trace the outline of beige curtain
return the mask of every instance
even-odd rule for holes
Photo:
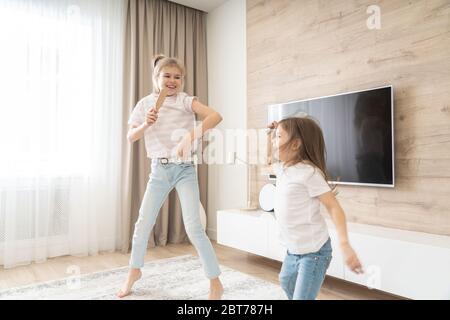
[[[138,100],[152,92],[151,70],[151,59],[154,54],[161,53],[170,56],[174,56],[184,61],[187,73],[184,90],[189,94],[196,95],[202,102],[207,103],[206,26],[206,13],[163,0],[127,0],[125,53],[123,131],[123,142],[125,151],[123,155],[123,198],[121,231],[122,235],[122,252],[128,252],[131,247],[131,240],[140,205],[145,189],[150,171],[150,163],[146,155],[143,139],[131,145],[127,142],[126,135],[128,128],[127,121],[132,110]],[[149,239],[149,246],[162,245],[184,242],[188,240],[185,232],[181,214],[181,207],[175,190],[173,190],[164,204]],[[206,209],[207,171],[206,165],[199,165],[198,172],[201,201]]]

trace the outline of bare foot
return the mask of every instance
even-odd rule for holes
[[[125,282],[122,287],[117,294],[117,297],[122,298],[130,294],[131,292],[132,287],[135,282],[141,278],[142,274],[141,270],[139,269],[131,268],[128,274],[127,280]]]
[[[221,300],[222,296],[224,292],[224,289],[218,277],[210,281],[210,291],[209,295],[208,300]]]

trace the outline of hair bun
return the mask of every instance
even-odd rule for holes
[[[153,59],[153,68],[155,68],[158,62],[164,58],[165,58],[165,55],[161,54],[158,54],[154,56]]]

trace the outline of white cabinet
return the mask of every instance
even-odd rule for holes
[[[357,275],[345,267],[344,279],[353,282],[377,289],[413,299],[450,299],[450,248],[445,248],[414,243],[405,241],[355,233],[350,233],[350,240],[364,266],[365,271],[364,275]]]
[[[267,241],[267,225],[266,220],[261,218],[261,213],[259,212],[255,213],[251,212],[244,214],[238,211],[228,211],[224,214],[220,214],[220,210],[217,219],[217,225],[221,227],[217,231],[217,242],[228,246],[255,254],[264,256],[266,255]]]
[[[272,259],[277,260],[282,262],[284,260],[286,253],[286,248],[283,247],[280,242],[278,236],[276,221],[272,214],[266,214],[266,220],[268,225],[268,229],[267,238],[268,238],[267,257]]]
[[[332,229],[329,229],[329,234],[331,239],[332,251],[332,259],[329,267],[327,271],[327,275],[328,275],[338,278],[344,279],[344,267],[342,255],[340,250],[338,246],[339,240],[338,242],[337,234],[336,230]]]
[[[330,220],[327,220],[328,227],[333,249],[333,258],[327,273],[328,275],[394,294],[414,299],[450,299],[450,237],[351,223],[347,224],[351,244],[359,256],[366,273],[358,276],[346,267],[338,245],[337,232]],[[283,261],[286,251],[279,243],[275,218],[271,213],[260,211],[218,210],[217,221],[217,241],[221,244],[279,261]]]

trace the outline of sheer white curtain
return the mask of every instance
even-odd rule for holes
[[[125,13],[124,2],[119,0],[44,0],[0,0],[0,231],[0,264],[6,268],[33,262],[40,262],[49,257],[68,254],[75,255],[95,254],[99,251],[114,250],[120,242],[119,231],[121,147],[123,39]]]

